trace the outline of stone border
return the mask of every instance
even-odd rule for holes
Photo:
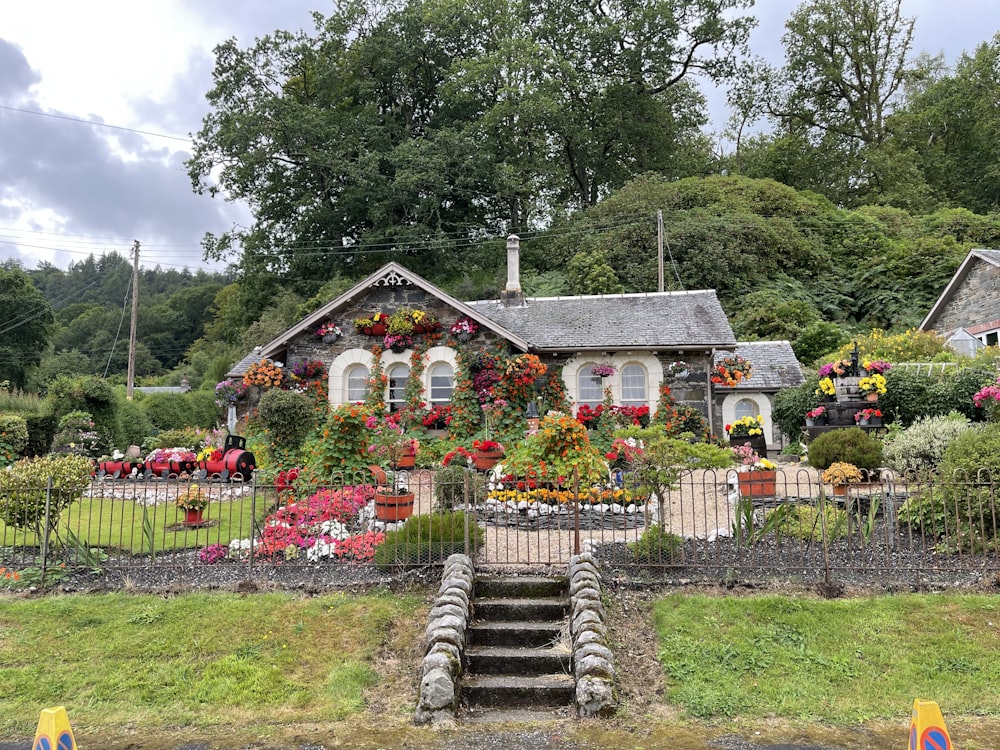
[[[596,557],[589,551],[571,558],[569,565],[570,607],[570,630],[576,688],[575,693],[578,715],[582,718],[611,715],[617,710],[618,695],[614,685],[615,670],[613,654],[609,646],[605,621],[606,615],[601,599],[600,576],[600,565]]]
[[[459,682],[462,672],[463,654],[466,641],[466,629],[471,618],[471,600],[474,588],[475,570],[472,560],[464,554],[453,554],[445,562],[438,594],[428,616],[426,632],[428,644],[422,663],[419,696],[413,720],[417,724],[437,723],[455,720],[459,703]]]

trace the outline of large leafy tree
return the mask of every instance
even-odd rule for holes
[[[593,204],[641,171],[687,168],[704,162],[708,147],[697,136],[704,104],[688,83],[694,72],[721,79],[731,72],[732,51],[744,46],[752,20],[736,15],[750,0],[644,0],[638,3],[516,0],[411,2],[371,11],[361,3],[342,3],[330,18],[318,17],[315,35],[276,33],[243,50],[232,40],[216,49],[216,84],[207,96],[213,108],[196,137],[189,173],[195,186],[249,202],[257,219],[252,227],[207,239],[208,254],[220,257],[241,246],[241,299],[260,310],[279,285],[307,297],[337,271],[354,278],[394,256],[434,280],[502,265],[501,244],[470,257],[467,247],[489,235],[523,232],[560,213]]]
[[[0,267],[0,381],[6,381],[11,385],[23,388],[26,383],[30,370],[40,362],[42,353],[47,346],[54,317],[51,307],[43,295],[33,284],[29,276],[17,264],[7,263]]]
[[[747,67],[730,97],[742,121],[766,116],[774,128],[770,134],[750,140],[736,165],[748,175],[773,177],[798,188],[818,190],[842,205],[860,205],[869,202],[889,201],[902,205],[926,206],[926,191],[912,154],[889,138],[888,119],[901,102],[904,83],[918,71],[910,57],[914,20],[901,14],[901,0],[809,0],[801,4],[788,19],[784,36],[785,64],[779,70],[760,64],[757,71]]]

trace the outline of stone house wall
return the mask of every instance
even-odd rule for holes
[[[977,258],[972,261],[972,266],[965,278],[954,291],[939,313],[935,322],[935,329],[940,332],[949,331],[958,328],[967,328],[990,321],[1000,319],[1000,268]]]

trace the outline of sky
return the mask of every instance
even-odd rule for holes
[[[275,30],[313,30],[312,11],[329,14],[334,5],[324,0],[37,0],[0,0],[0,260],[18,259],[29,269],[44,261],[63,269],[92,255],[115,251],[127,256],[138,239],[142,265],[217,270],[221,267],[202,261],[201,240],[206,232],[221,233],[235,225],[248,225],[252,219],[247,207],[193,192],[184,164],[190,153],[190,139],[209,110],[204,96],[212,86],[213,47],[232,37],[244,48]],[[903,0],[903,14],[916,18],[914,52],[944,53],[947,63],[990,38],[1000,27],[997,0]],[[753,11],[760,21],[751,39],[752,52],[780,65],[784,22],[800,0],[758,0]],[[726,116],[723,91],[707,90],[713,131],[721,130]]]

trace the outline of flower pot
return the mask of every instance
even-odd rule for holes
[[[184,524],[190,526],[195,526],[203,524],[203,509],[184,509],[185,517]]]
[[[455,333],[455,338],[460,342],[469,342],[473,335],[469,332],[463,332]]]
[[[411,493],[394,495],[390,494],[376,493],[375,498],[375,513],[378,520],[395,522],[409,518],[413,514],[415,494]]]
[[[370,335],[380,336],[386,334],[387,330],[387,325],[383,323],[376,323],[371,327],[370,331]],[[366,329],[366,333],[368,333],[368,329]]]
[[[833,485],[833,492],[834,496],[843,497],[847,497],[848,485]]]
[[[869,402],[877,402],[879,397],[879,392],[872,392],[864,394],[865,400]]]
[[[745,498],[773,498],[776,494],[776,470],[755,470],[746,472],[739,472],[737,475],[739,483],[740,495]]]
[[[395,468],[400,469],[413,469],[415,466],[415,456],[411,455],[402,455],[398,460]]]
[[[872,426],[881,426],[882,422],[882,418],[880,417],[874,416],[869,419],[869,424]]]
[[[414,334],[422,334],[428,331],[424,324],[414,324],[412,332]]]
[[[391,351],[395,353],[401,353],[405,351],[407,347],[403,344],[394,344],[390,346]]]
[[[336,333],[329,333],[322,336],[322,342],[325,344],[329,344],[333,343],[337,341],[339,337]]]
[[[487,471],[493,468],[498,461],[504,457],[503,451],[477,451],[473,457],[473,465],[476,470],[483,471]]]
[[[816,426],[825,426],[829,423],[828,416],[824,414],[814,419]]]
[[[815,419],[813,418],[807,418],[809,417],[805,418],[806,427],[811,427],[815,426]]]
[[[863,418],[858,420],[858,425],[861,426],[868,426],[869,424],[869,419],[865,418]]]

